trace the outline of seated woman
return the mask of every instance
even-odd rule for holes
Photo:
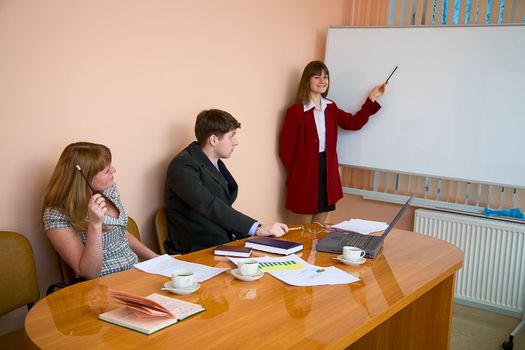
[[[75,271],[76,275],[89,279],[129,269],[138,261],[137,255],[144,260],[159,256],[126,230],[128,218],[120,199],[120,195],[114,181],[115,168],[111,165],[112,157],[109,148],[103,145],[84,142],[78,142],[67,146],[60,157],[47,187],[43,203],[43,217],[44,229],[52,245],[64,261]]]

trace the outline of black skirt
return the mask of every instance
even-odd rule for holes
[[[322,151],[319,155],[319,166],[318,189],[318,208],[317,212],[326,212],[335,210],[335,204],[331,205],[328,205],[327,186],[327,182],[326,159],[326,153]]]

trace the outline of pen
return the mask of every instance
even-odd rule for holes
[[[77,163],[76,168],[77,170],[81,175],[90,189],[93,195],[94,194],[96,193],[89,182],[87,178],[83,172],[80,166]]]
[[[320,273],[325,271],[325,269],[321,268],[317,269],[316,268],[315,272]]]
[[[289,226],[288,231],[299,230],[303,230],[304,228],[301,224],[300,226],[290,227]]]

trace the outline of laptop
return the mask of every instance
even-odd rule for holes
[[[316,248],[317,251],[341,254],[344,246],[352,246],[357,247],[365,251],[365,258],[375,258],[380,249],[382,248],[384,240],[404,214],[410,205],[410,203],[415,195],[411,195],[392,221],[380,236],[365,235],[352,231],[345,231],[336,229],[336,232],[330,232],[317,243]]]

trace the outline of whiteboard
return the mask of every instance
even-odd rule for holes
[[[404,173],[525,188],[525,26],[507,26],[401,27],[344,27],[329,28],[326,49],[326,63],[330,71],[329,98],[334,100],[340,108],[352,113],[359,109],[372,87],[385,81],[396,65],[398,69],[390,80],[385,95],[378,100],[382,108],[361,131],[339,130],[338,153],[340,164]]]

